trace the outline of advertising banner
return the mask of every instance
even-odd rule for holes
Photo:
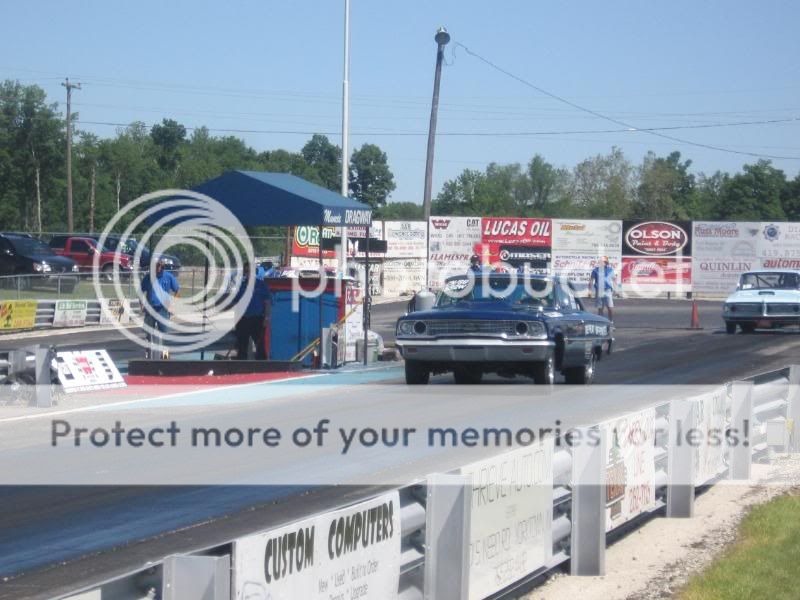
[[[84,351],[69,351],[57,352],[54,362],[58,373],[58,378],[66,394],[81,392],[127,387],[126,383],[106,350],[88,350]]]
[[[656,508],[655,487],[655,421],[656,413],[654,408],[614,419],[601,424],[606,431],[606,532],[610,531],[639,515]]]
[[[504,262],[515,268],[527,267],[533,273],[546,274],[550,272],[552,240],[552,223],[550,219],[536,218],[519,218],[483,217],[481,221],[481,242],[479,250],[484,263],[493,264],[499,262]]]
[[[363,307],[363,289],[355,286],[346,286],[346,292],[347,294],[346,298],[344,332],[345,338],[345,362],[352,362],[357,359],[356,350],[356,341],[364,338]]]
[[[727,391],[724,386],[695,400],[694,405],[695,428],[699,433],[700,438],[695,453],[695,485],[700,486],[719,475],[725,465],[726,433],[726,399]]]
[[[370,295],[374,297],[377,296],[382,296],[384,292],[383,287],[383,261],[374,261],[370,258],[369,282],[370,280]],[[355,263],[358,275],[358,280],[363,282],[365,277],[365,262],[363,260]]]
[[[369,228],[369,238],[384,240],[384,230],[382,221],[374,221]],[[367,227],[359,227],[351,226],[347,228],[348,236],[348,240],[356,238],[363,238],[367,237]],[[365,258],[365,253],[361,247],[357,253],[355,247],[349,244],[348,253],[348,257]],[[385,254],[376,252],[374,248],[370,250],[370,257],[380,257]]]
[[[87,316],[88,304],[87,300],[57,300],[55,306],[53,327],[79,327],[85,325]]]
[[[423,289],[425,285],[425,274],[426,262],[424,258],[415,258],[413,259],[385,259],[383,266],[383,295],[387,297],[407,295]]]
[[[472,494],[470,528],[469,575],[469,599],[475,600],[487,597],[549,563],[552,557],[553,467],[554,438],[549,437],[532,444],[462,468],[460,473],[472,476]]]
[[[758,244],[757,249],[761,269],[795,269],[800,270],[800,223],[777,223],[761,222],[759,226]]]
[[[441,289],[447,277],[464,274],[470,265],[470,258],[475,252],[475,246],[481,242],[481,219],[477,217],[430,217],[430,286],[434,289]]]
[[[756,222],[698,222],[693,223],[692,244],[692,292],[704,294],[727,295],[735,289],[740,273],[759,268],[758,253],[761,224]]]
[[[384,221],[384,237],[388,245],[386,258],[424,258],[426,254],[426,243],[427,227],[425,221]]]
[[[587,286],[593,268],[600,264],[601,256],[608,256],[618,280],[621,266],[622,222],[617,220],[580,220],[552,219],[552,269],[553,273],[564,276],[574,283]]]
[[[394,491],[365,502],[236,540],[233,551],[233,587],[235,600],[329,600],[333,598],[382,600],[396,598],[399,584],[401,540],[399,494]]]
[[[692,227],[690,222],[642,221],[623,221],[622,252],[622,285],[627,295],[634,295],[638,292],[686,292],[691,290]]]
[[[35,324],[37,305],[37,300],[11,300],[0,302],[0,330],[25,329],[33,328]]]
[[[319,257],[319,231],[317,227],[313,226],[296,226],[294,229],[294,234],[292,246],[292,257]],[[323,238],[333,238],[337,233],[337,228],[331,227],[323,227],[322,232]],[[323,258],[335,258],[335,251],[326,249],[323,253]]]
[[[131,321],[132,310],[130,300],[124,299],[116,299],[102,298],[100,302],[101,311],[100,316],[100,324],[129,324]]]

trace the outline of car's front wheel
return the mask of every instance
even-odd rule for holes
[[[535,384],[542,385],[553,385],[555,381],[555,360],[553,355],[551,352],[544,361],[538,362],[533,365],[533,371],[532,375]]]
[[[737,327],[736,323],[730,322],[726,322],[725,326],[727,335],[728,334],[735,334]]]
[[[430,375],[430,371],[425,364],[419,361],[407,360],[405,362],[405,380],[407,385],[426,385],[429,381]]]
[[[594,380],[596,365],[596,357],[593,351],[588,362],[582,366],[576,367],[570,367],[564,370],[565,379],[567,384],[586,385],[591,384]]]

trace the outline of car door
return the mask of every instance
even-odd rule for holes
[[[560,320],[564,337],[564,366],[577,366],[585,364],[592,354],[592,339],[586,335],[585,325],[586,321],[586,315],[581,309],[566,282],[555,284],[555,293],[556,303],[561,314]]]

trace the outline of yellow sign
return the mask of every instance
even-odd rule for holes
[[[37,300],[16,300],[14,301],[6,301],[0,302],[0,330],[23,329],[29,329],[35,326],[37,304]]]

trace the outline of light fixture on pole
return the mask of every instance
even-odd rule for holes
[[[437,31],[434,38],[437,44],[437,52],[433,94],[428,139],[423,202],[424,216],[426,223],[426,254],[425,287],[427,291],[429,285],[429,247],[432,176],[435,138],[436,130],[441,74],[441,68],[444,56],[444,47],[450,40],[450,36],[444,27],[440,27]]]

